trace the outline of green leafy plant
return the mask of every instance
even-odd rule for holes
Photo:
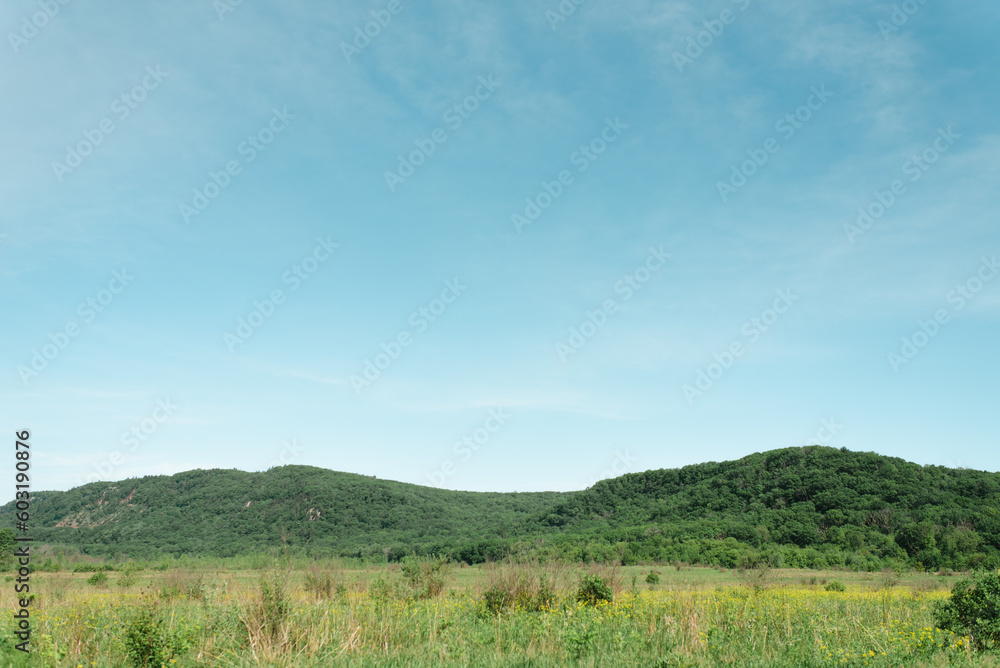
[[[845,585],[841,581],[837,580],[833,580],[825,585],[824,589],[829,592],[845,592],[847,589]]]
[[[574,661],[578,661],[587,654],[592,651],[596,643],[598,636],[597,629],[585,623],[574,627],[567,634],[567,645],[570,655]]]
[[[142,608],[130,620],[124,630],[123,643],[124,652],[130,664],[136,668],[158,668],[168,662],[173,656],[174,652],[162,618],[153,608]]]
[[[379,575],[372,580],[369,584],[369,596],[377,606],[385,605],[391,600],[405,596],[401,590],[400,583],[396,580],[391,580],[383,575]]]
[[[935,623],[941,628],[971,636],[973,646],[979,650],[1000,649],[1000,575],[996,572],[973,574],[972,578],[963,578],[954,585],[950,599],[939,603],[934,610]]]
[[[660,583],[660,575],[655,571],[650,573],[645,577],[645,582],[650,585],[656,585]]]
[[[491,581],[485,590],[481,600],[486,611],[494,615],[499,614],[511,608],[529,612],[537,612],[551,608],[556,600],[553,579],[544,575],[537,575],[528,569],[510,566],[501,570]]]
[[[104,571],[97,571],[87,579],[88,584],[95,586],[101,587],[105,586],[109,578]]]
[[[404,581],[410,590],[409,598],[418,599],[426,599],[436,597],[444,591],[450,571],[447,558],[421,559],[411,556],[403,559],[400,570]]]
[[[612,589],[604,578],[594,575],[587,575],[581,581],[576,595],[577,600],[588,605],[596,605],[601,602],[609,602],[613,601],[614,593]]]
[[[124,564],[120,570],[120,574],[117,579],[117,584],[124,589],[135,585],[138,579],[138,573],[142,570],[134,562],[129,561]]]

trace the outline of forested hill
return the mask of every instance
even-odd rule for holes
[[[538,526],[578,535],[613,534],[630,538],[629,544],[656,542],[673,539],[733,539],[765,550],[772,545],[792,545],[832,552],[832,548],[864,556],[905,560],[933,567],[944,565],[961,568],[977,563],[1000,563],[1000,474],[915,464],[896,458],[816,446],[757,453],[739,460],[633,474],[599,482],[595,486],[557,504],[551,510],[535,518]],[[634,527],[655,531],[656,539],[635,535]]]
[[[757,453],[739,460],[624,475],[579,492],[522,494],[455,492],[302,466],[287,466],[260,473],[212,470],[88,485],[65,492],[36,493],[32,506],[32,523],[39,540],[76,545],[89,553],[147,555],[185,552],[226,556],[288,545],[318,553],[396,559],[408,553],[442,553],[471,563],[516,552],[530,556],[574,559],[677,560],[734,566],[747,559],[765,558],[783,565],[876,568],[903,562],[928,568],[1000,567],[1000,474],[913,464],[897,458],[816,446]],[[14,514],[9,503],[2,512]]]
[[[92,483],[64,492],[40,492],[33,497],[31,518],[37,540],[81,546],[91,553],[115,554],[188,553],[228,556],[287,545],[361,554],[382,553],[395,549],[400,557],[413,545],[442,551],[469,537],[509,537],[512,525],[553,505],[563,496],[556,493],[479,493],[450,491],[305,466],[285,466],[256,474],[233,470],[194,470],[170,476],[154,476],[109,483]],[[2,511],[14,513],[10,503]]]

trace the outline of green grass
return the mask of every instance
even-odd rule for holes
[[[839,571],[776,570],[751,572],[661,564],[624,567],[550,564],[449,567],[445,593],[428,599],[405,598],[406,592],[400,567],[346,568],[335,562],[320,562],[307,569],[283,569],[280,563],[259,570],[214,568],[139,571],[132,586],[119,586],[124,572],[112,572],[105,588],[91,586],[88,573],[36,573],[31,577],[38,594],[33,620],[37,653],[28,661],[12,650],[9,631],[0,643],[0,666],[127,666],[125,638],[132,637],[132,647],[151,642],[174,661],[168,666],[752,666],[1000,666],[995,655],[977,655],[968,649],[968,640],[933,628],[932,610],[958,576],[862,574]],[[543,574],[555,584],[556,598],[549,608],[536,612],[514,607],[499,615],[490,614],[480,600],[483,591],[503,574]],[[613,603],[588,606],[576,601],[575,588],[586,573],[604,578],[617,592]],[[326,592],[305,586],[325,575],[336,584]],[[389,587],[381,597],[368,594],[372,583],[381,578]],[[823,585],[836,579],[845,584],[847,592],[828,592]],[[654,569],[662,575],[659,585],[647,585],[644,577]],[[12,611],[15,602],[8,586],[0,603]],[[268,583],[267,596],[262,598],[262,578]]]

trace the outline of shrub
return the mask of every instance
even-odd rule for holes
[[[594,575],[587,575],[582,579],[577,592],[577,600],[588,605],[596,605],[600,602],[611,602],[614,597],[613,591],[604,578]]]
[[[447,558],[424,559],[408,556],[402,560],[400,570],[404,581],[409,588],[408,598],[415,599],[426,599],[436,597],[444,591],[450,570]]]
[[[654,572],[650,572],[645,578],[645,582],[650,585],[656,585],[660,583],[660,575]]]
[[[544,575],[536,577],[529,573],[515,569],[511,572],[505,572],[491,582],[483,593],[482,601],[486,610],[493,614],[499,614],[514,606],[521,611],[536,612],[548,609],[553,605],[555,598],[554,588],[550,579]]]
[[[847,588],[841,581],[837,580],[833,580],[825,585],[824,589],[829,592],[845,592]]]
[[[775,579],[775,574],[771,566],[772,561],[770,557],[758,555],[745,555],[741,558],[739,567],[737,572],[744,586],[755,592],[762,592],[772,587]]]
[[[138,573],[142,570],[133,562],[129,560],[121,569],[121,573],[117,579],[117,583],[120,587],[127,588],[133,586],[138,579]]]
[[[147,607],[139,610],[127,623],[122,640],[124,653],[133,668],[158,668],[169,663],[173,657],[185,650],[185,642],[179,637],[173,637],[167,632],[163,619],[154,609]]]
[[[499,614],[511,606],[513,598],[508,590],[498,585],[494,585],[487,588],[483,594],[482,601],[487,611],[493,614]]]
[[[62,567],[60,563],[56,561],[54,561],[50,558],[46,558],[45,562],[36,568],[37,571],[44,572],[59,572]]]
[[[995,573],[975,574],[970,578],[963,578],[954,585],[950,599],[939,603],[935,608],[934,613],[935,622],[938,627],[971,636],[973,646],[978,650],[984,650],[1000,648],[1000,574]]]
[[[87,579],[88,584],[96,586],[103,587],[106,583],[108,579],[107,574],[103,571],[96,572]]]

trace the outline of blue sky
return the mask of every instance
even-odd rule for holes
[[[284,2],[279,4],[52,2],[10,0],[0,9],[3,160],[0,165],[0,277],[4,314],[0,420],[7,430],[31,429],[35,489],[66,489],[86,481],[209,468],[263,469],[292,462],[459,490],[576,490],[612,474],[736,458],[757,451],[815,443],[879,452],[921,462],[998,471],[997,344],[1000,304],[998,211],[1000,66],[995,38],[1000,6],[984,0],[953,6],[862,2],[794,3],[771,1],[564,3],[550,2]]]

